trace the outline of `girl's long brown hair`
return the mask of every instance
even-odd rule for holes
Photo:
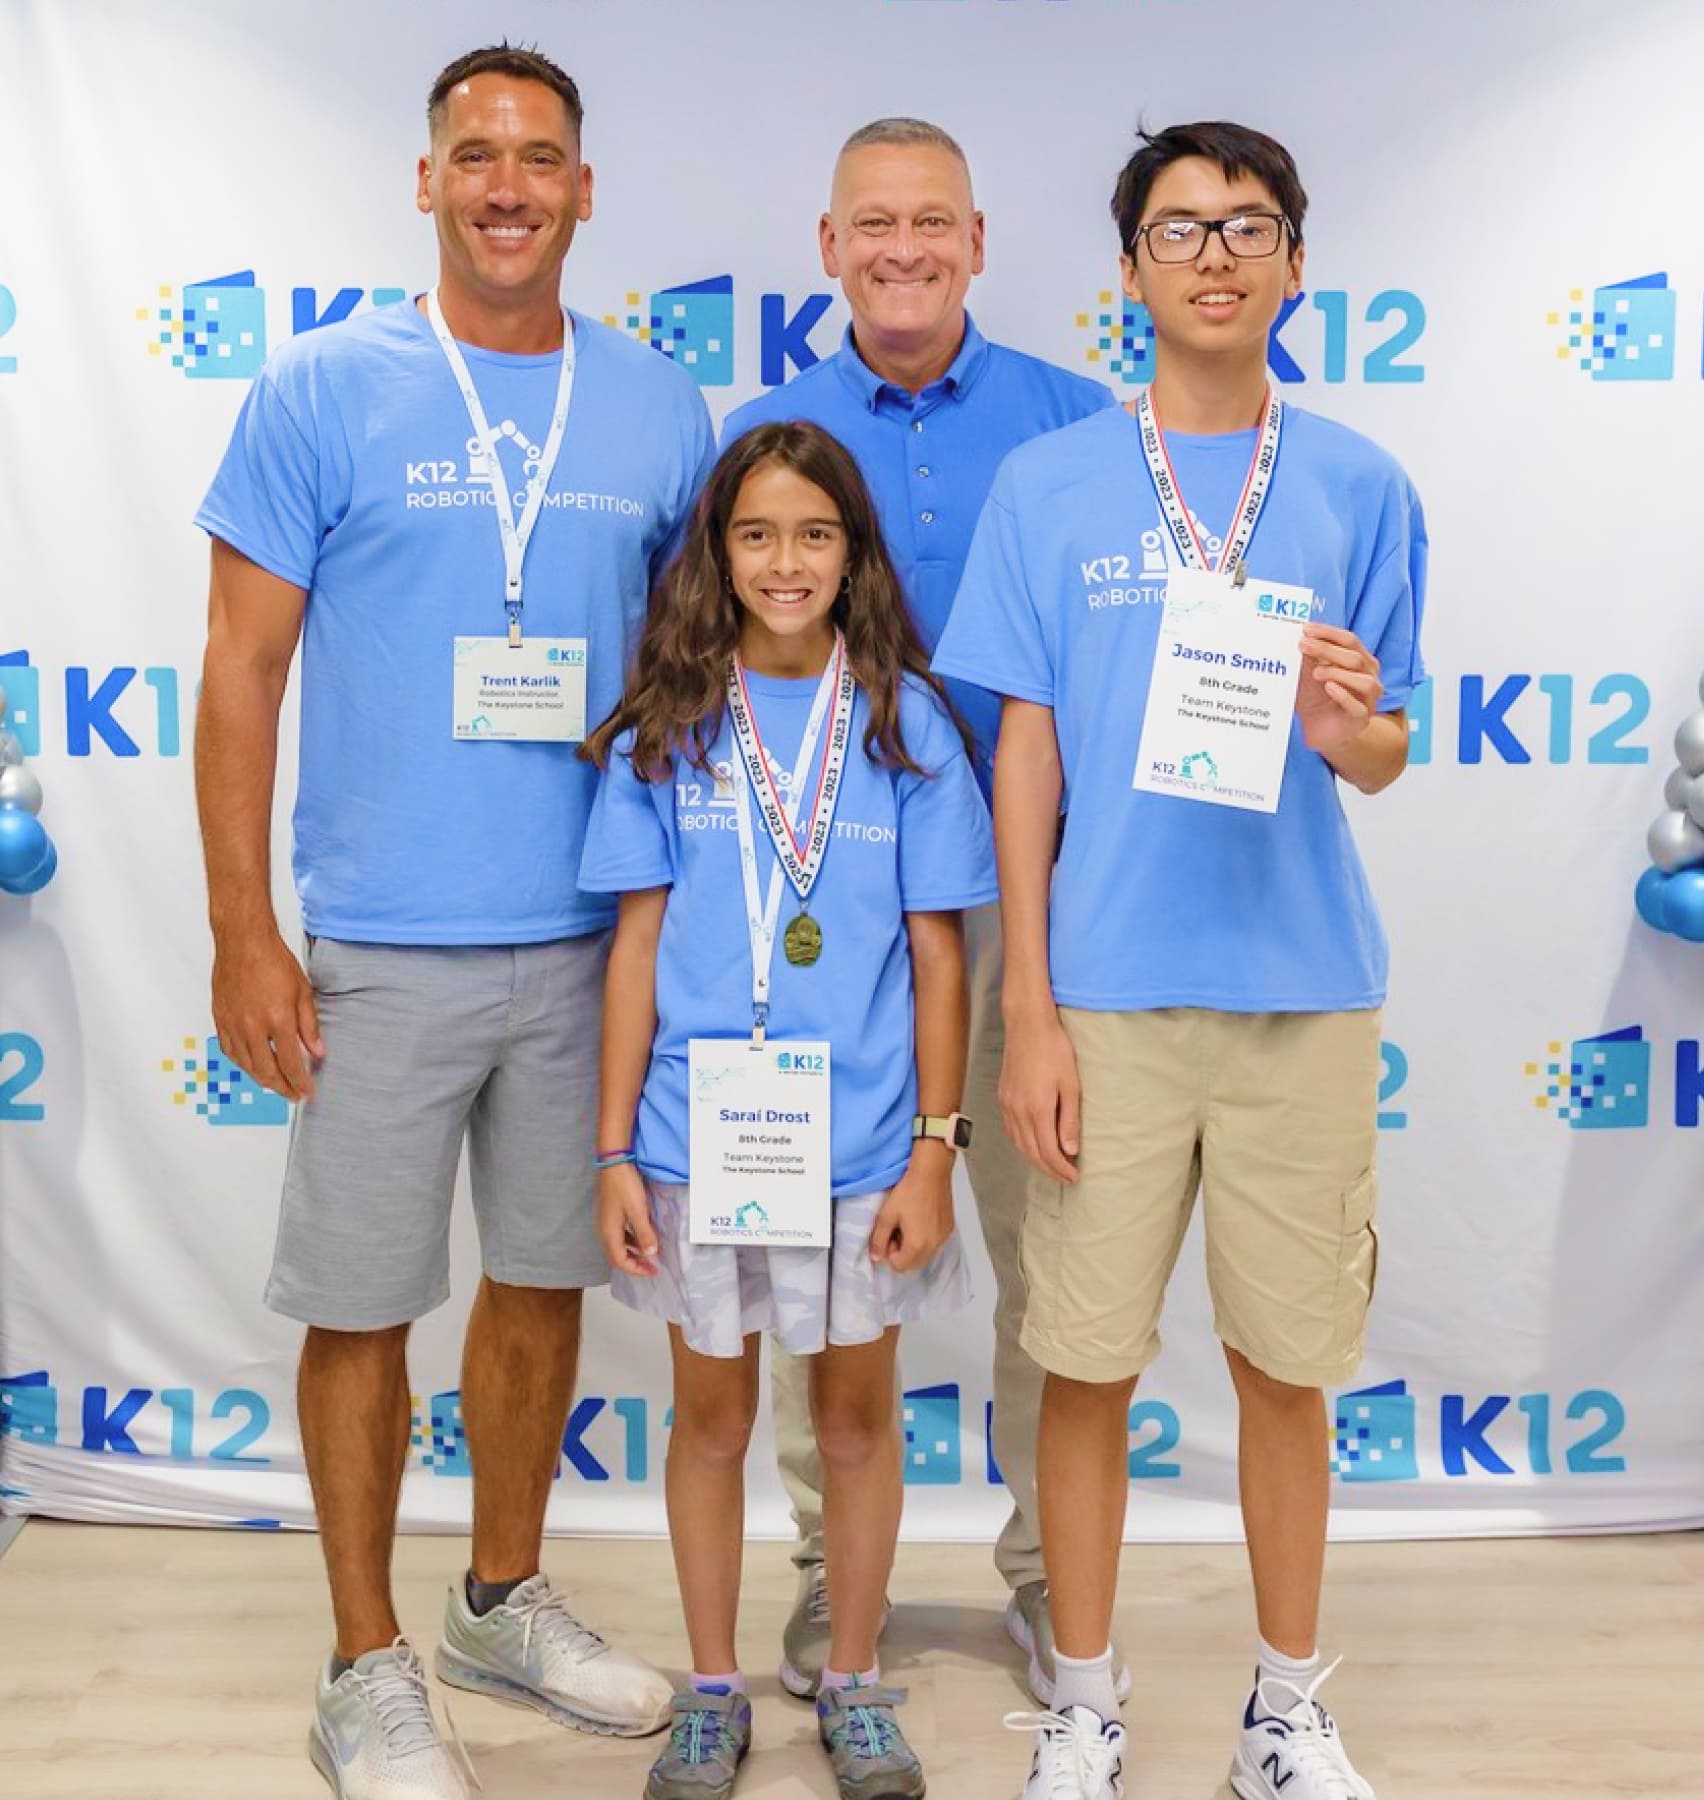
[[[847,535],[846,581],[829,614],[844,636],[851,670],[868,703],[864,753],[892,768],[927,775],[904,744],[899,721],[902,677],[912,674],[934,693],[971,752],[972,738],[929,665],[883,542],[872,501],[853,457],[834,437],[812,423],[790,421],[756,426],[723,450],[696,504],[686,539],[654,590],[633,673],[613,714],[584,742],[583,755],[606,768],[618,736],[633,731],[632,766],[644,781],[666,781],[676,752],[705,772],[724,712],[728,663],[736,650],[745,609],[732,589],[726,552],[726,533],[743,481],[758,467],[774,464],[792,471],[831,497]]]

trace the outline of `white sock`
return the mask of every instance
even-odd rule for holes
[[[1273,1684],[1268,1690],[1269,1697],[1260,1701],[1260,1708],[1287,1711],[1299,1694],[1305,1692],[1321,1669],[1321,1659],[1317,1648],[1308,1658],[1295,1658],[1273,1648],[1263,1637],[1259,1637],[1257,1682],[1264,1681]],[[1296,1696],[1289,1692],[1296,1689]]]
[[[1056,1682],[1052,1711],[1062,1714],[1071,1706],[1084,1706],[1104,1720],[1117,1719],[1119,1711],[1113,1668],[1111,1644],[1096,1658],[1076,1659],[1055,1650]]]

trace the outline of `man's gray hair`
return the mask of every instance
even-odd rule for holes
[[[880,145],[909,146],[924,145],[945,151],[957,158],[968,169],[968,160],[960,144],[944,129],[930,122],[910,117],[889,117],[873,121],[859,128],[845,142],[840,153],[842,157],[861,148]]]

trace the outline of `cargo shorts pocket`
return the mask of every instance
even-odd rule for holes
[[[1340,1245],[1337,1298],[1337,1330],[1340,1348],[1347,1349],[1359,1343],[1377,1282],[1379,1247],[1375,1221],[1378,1188],[1376,1168],[1371,1166],[1346,1187],[1343,1194],[1342,1236]]]

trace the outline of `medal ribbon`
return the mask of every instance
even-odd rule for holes
[[[564,339],[557,392],[549,432],[538,463],[527,483],[525,503],[519,522],[515,519],[510,492],[498,457],[497,442],[461,350],[447,327],[435,287],[427,296],[428,318],[460,390],[475,437],[481,446],[492,477],[494,505],[499,529],[505,570],[504,603],[509,622],[510,647],[519,647],[525,554],[561,449],[570,404],[575,371],[574,321],[567,308],[563,307]]]
[[[1218,564],[1211,562],[1182,497],[1149,389],[1145,389],[1138,403],[1136,417],[1155,493],[1181,559],[1187,568],[1234,574],[1243,562],[1265,504],[1277,462],[1282,422],[1283,403],[1269,386],[1260,431],[1245,483]]]
[[[777,793],[737,656],[729,660],[728,705],[735,745],[733,772],[742,872],[753,973],[754,1044],[761,1044],[767,1015],[783,870],[804,903],[815,883],[827,848],[850,738],[855,686],[843,639],[837,634],[835,652],[819,681],[785,801]],[[771,869],[767,895],[759,899],[756,846],[747,799],[753,792],[779,864]],[[806,783],[832,699],[833,720],[804,841],[795,832]]]

